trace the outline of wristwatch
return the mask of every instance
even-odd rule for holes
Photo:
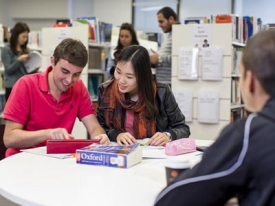
[[[172,135],[168,132],[164,132],[169,138],[169,142],[173,141],[172,140]]]
[[[160,55],[158,57],[158,64],[161,64],[162,63],[162,59]]]

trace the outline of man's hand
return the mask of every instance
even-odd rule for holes
[[[162,146],[164,145],[170,141],[170,138],[164,133],[158,132],[154,134],[147,143],[147,145],[156,146]]]
[[[126,132],[124,133],[120,133],[117,137],[117,143],[120,145],[124,144],[125,145],[132,145],[136,143],[136,140],[130,133]]]
[[[157,52],[151,49],[151,50],[153,54],[151,55],[150,56],[150,60],[151,64],[155,65],[158,64],[158,60],[159,56]]]
[[[91,139],[100,139],[100,144],[109,145],[110,143],[110,141],[107,135],[105,134],[102,134],[98,135]]]
[[[48,135],[50,139],[74,139],[74,137],[70,134],[68,133],[66,129],[62,128],[58,128],[54,129],[50,129],[49,134],[50,135]]]

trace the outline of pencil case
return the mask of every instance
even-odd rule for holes
[[[165,149],[165,154],[167,155],[174,156],[183,154],[187,153],[194,152],[196,151],[196,147],[195,140],[191,138],[183,138],[181,139],[175,140],[170,142],[166,144]]]

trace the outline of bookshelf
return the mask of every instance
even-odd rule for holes
[[[5,101],[4,95],[5,95],[4,79],[4,65],[3,65],[1,57],[2,49],[5,45],[4,43],[0,43],[0,117],[2,117],[2,113],[4,109]]]
[[[217,81],[211,81],[203,80],[202,75],[202,66],[203,62],[201,53],[199,51],[198,60],[198,76],[197,80],[183,80],[179,78],[179,50],[183,47],[193,47],[192,43],[193,41],[193,25],[173,25],[172,44],[172,89],[174,93],[183,90],[187,90],[191,91],[192,101],[192,111],[191,109],[192,116],[191,120],[186,122],[190,127],[191,133],[191,137],[197,139],[209,139],[213,140],[216,139],[223,128],[232,121],[232,111],[241,109],[243,112],[244,104],[232,104],[232,96],[231,92],[232,82],[232,78],[237,78],[241,75],[233,72],[234,64],[234,58],[233,47],[244,47],[244,44],[233,42],[232,33],[233,26],[229,23],[223,24],[209,24],[210,42],[210,46],[214,48],[223,48],[222,65],[223,70],[221,80]],[[218,92],[219,96],[218,103],[219,108],[218,117],[218,121],[215,123],[202,123],[199,119],[199,93],[202,91],[211,91]]]

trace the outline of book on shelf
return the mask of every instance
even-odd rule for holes
[[[98,19],[94,16],[89,16],[87,17],[77,17],[77,19],[78,20],[74,21],[73,26],[78,26],[82,24],[87,25],[88,25],[88,34],[89,38],[92,43],[99,43],[98,39],[99,39],[98,21]]]
[[[236,104],[240,105],[242,102],[240,90],[238,86],[238,77],[232,77],[231,82],[231,103],[236,105]]]
[[[99,26],[99,42],[102,43],[111,43],[112,29],[112,24],[101,21],[98,22]]]
[[[230,123],[231,121],[231,123],[239,120],[245,117],[244,114],[244,108],[239,108],[237,109],[231,110]]]
[[[88,76],[88,89],[90,96],[91,99],[94,99],[98,97],[98,89],[101,83],[103,83],[104,79],[104,77],[103,79],[104,74],[93,74]]]
[[[188,17],[184,20],[184,24],[203,24],[208,23],[208,21],[207,17]]]
[[[128,168],[141,162],[142,160],[142,150],[139,144],[129,145],[130,146],[124,145],[102,145],[98,144],[100,145],[92,145],[79,149],[76,150],[76,162],[80,164],[87,164],[99,166],[105,166],[119,168]]]
[[[78,17],[76,21],[74,21],[73,25],[76,26],[78,26],[82,24],[88,25],[89,38],[91,43],[99,44],[103,44],[110,43],[111,41],[112,31],[112,27],[113,27],[111,23],[107,23],[99,20],[97,17],[93,16],[88,16],[86,17]]]

